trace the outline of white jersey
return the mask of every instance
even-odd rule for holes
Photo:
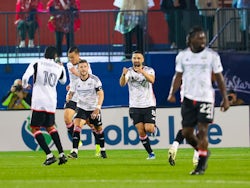
[[[38,61],[36,61],[30,64],[29,65],[24,74],[22,78],[22,84],[25,89],[28,85],[29,78],[33,75],[33,85],[32,98],[31,109],[37,111],[43,111],[51,113],[55,113],[57,104],[57,94],[56,87],[59,80],[61,84],[65,84],[67,80],[66,73],[64,66],[58,64],[53,61],[55,60],[47,59],[41,59]]]
[[[87,111],[91,111],[95,110],[98,103],[98,98],[97,91],[101,89],[102,89],[102,84],[100,80],[97,76],[90,74],[89,73],[89,78],[86,80],[81,80],[79,77],[76,81],[74,85],[70,89],[71,92],[74,92],[74,96],[76,93],[78,98],[77,104],[77,108],[78,107]]]
[[[127,69],[129,70],[125,76],[128,81],[129,97],[129,107],[141,108],[145,108],[149,107],[156,106],[156,102],[155,95],[154,95],[152,83],[148,82],[144,76],[140,73],[135,72],[133,68],[131,67]],[[143,68],[146,73],[147,71],[147,73],[155,76],[155,70],[149,67],[145,66]]]
[[[212,49],[206,48],[199,53],[194,53],[188,48],[178,53],[176,60],[176,69],[175,67],[176,72],[180,72],[183,73],[182,79],[181,96],[183,101],[183,97],[193,100],[204,102],[209,102],[214,103],[214,90],[212,86],[212,73],[219,73],[223,71],[223,69],[220,58],[217,52],[213,51]]]
[[[78,64],[74,65],[70,62],[67,63],[67,68],[69,76],[69,80],[70,82],[69,84],[71,88],[72,84],[74,85],[75,82],[79,77],[73,74],[70,70],[73,66],[75,69],[78,69]],[[77,95],[74,95],[72,99],[71,100],[75,102],[77,102]],[[89,68],[89,74],[92,74],[92,70],[90,65],[88,62]]]

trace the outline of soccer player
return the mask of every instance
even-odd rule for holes
[[[74,46],[70,48],[68,52],[68,56],[69,62],[68,61],[67,66],[70,82],[70,83],[66,88],[68,91],[69,93],[69,89],[75,82],[80,76],[80,74],[77,68],[80,61],[88,61],[80,59],[80,52],[78,47]],[[77,100],[77,94],[75,94],[70,101],[66,102],[64,109],[64,119],[66,126],[68,130],[68,133],[72,139],[74,126],[73,119],[73,118],[76,113],[77,105],[76,106]],[[100,144],[99,139],[94,130],[93,133],[93,134],[95,138],[96,153],[95,154],[96,156],[100,156]],[[90,75],[92,72],[90,64],[88,62],[89,68],[88,70]],[[83,145],[82,144],[81,140],[79,140],[79,146]],[[93,127],[91,127],[92,129],[93,131]]]
[[[157,128],[155,124],[156,116],[156,101],[153,90],[153,84],[155,80],[155,73],[153,68],[143,65],[144,61],[144,57],[141,51],[134,51],[132,54],[132,62],[133,66],[128,68],[124,67],[120,79],[120,86],[124,86],[128,83],[129,95],[129,112],[130,116],[133,121],[133,123],[137,129],[141,142],[146,150],[148,154],[147,159],[155,159],[155,154],[151,148],[149,139],[146,133],[148,132],[156,135]]]
[[[83,125],[88,121],[92,128],[94,125],[94,130],[99,139],[100,143],[101,157],[106,159],[107,157],[104,145],[104,132],[102,127],[101,114],[101,108],[104,98],[104,92],[102,88],[102,84],[99,78],[93,74],[89,74],[89,64],[85,61],[80,61],[78,64],[78,68],[80,76],[71,86],[69,92],[67,96],[67,101],[71,100],[76,93],[78,99],[77,104],[77,108],[78,108],[76,116],[74,118],[73,142],[73,148],[68,156],[70,158],[78,158],[78,143],[80,139],[80,133]]]
[[[26,70],[22,78],[22,84],[23,88],[27,88],[29,86],[28,83],[29,79],[33,74],[33,83],[32,100],[31,107],[32,111],[31,124],[31,130],[37,142],[46,154],[47,158],[43,164],[46,165],[50,165],[58,160],[56,158],[53,154],[48,146],[42,133],[40,128],[44,126],[52,138],[59,153],[59,165],[66,163],[67,159],[64,153],[63,148],[61,144],[60,138],[55,126],[55,114],[57,102],[57,93],[56,88],[58,81],[62,84],[65,84],[67,79],[66,76],[66,72],[64,66],[55,62],[55,58],[57,57],[57,48],[50,46],[45,49],[44,58],[40,60],[30,64]]]
[[[182,84],[181,90],[182,94],[181,114],[182,116],[182,134],[189,144],[195,148],[197,145],[199,156],[198,166],[189,174],[196,175],[204,174],[207,167],[207,163],[210,153],[208,149],[208,125],[213,121],[214,115],[214,91],[211,80],[212,74],[214,74],[220,90],[222,97],[221,110],[224,111],[228,110],[229,106],[224,79],[222,73],[223,69],[219,55],[214,51],[206,47],[206,36],[204,31],[200,26],[195,26],[190,31],[187,37],[188,48],[178,53],[176,60],[175,74],[173,78],[171,87],[169,92],[168,101],[171,102],[176,102],[175,94]],[[194,132],[196,125],[198,131],[195,136]]]

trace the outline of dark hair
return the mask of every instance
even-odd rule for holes
[[[138,54],[138,53],[143,55],[142,51],[138,50],[136,50],[131,53],[133,54]]]
[[[83,59],[82,59],[78,62],[81,63],[87,63],[87,60]]]
[[[77,46],[73,46],[69,48],[68,53],[70,53],[74,52],[79,54],[80,52],[79,48]]]
[[[227,91],[227,94],[232,94],[230,93],[235,94],[237,93],[232,89],[231,89]]]
[[[190,29],[188,35],[187,33],[186,42],[187,46],[190,46],[191,37],[192,39],[196,34],[200,32],[204,32],[204,30],[201,26],[197,25],[198,26],[195,26]]]
[[[45,49],[44,56],[46,59],[55,59],[57,56],[57,51],[56,47],[52,46],[49,46]]]

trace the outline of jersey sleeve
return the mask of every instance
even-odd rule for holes
[[[66,71],[63,65],[61,65],[62,67],[62,71],[59,81],[61,84],[65,84],[67,80]]]
[[[76,80],[75,81],[70,83],[70,87],[69,91],[71,92],[75,92],[76,90],[76,85],[78,81],[78,79]]]
[[[91,64],[89,63],[88,62],[89,68],[88,73],[91,74],[92,74]]]
[[[182,57],[182,52],[181,52],[176,56],[176,60],[175,71],[177,72],[181,72],[182,73],[183,72],[182,61],[180,60],[184,59]]]
[[[214,55],[212,63],[213,73],[219,73],[223,71],[223,69],[220,57],[217,53],[214,53]]]
[[[33,75],[35,71],[34,72],[35,66],[36,64],[37,66],[37,62],[36,62],[29,64],[29,65],[24,74],[22,78],[22,84],[23,88],[27,88],[28,86],[29,78]]]
[[[149,74],[155,76],[155,72],[153,68],[149,68],[148,73]]]

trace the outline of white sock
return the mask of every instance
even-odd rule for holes
[[[176,150],[178,149],[179,143],[176,141],[174,141],[171,147],[172,148]]]
[[[47,155],[47,159],[54,157],[53,156],[53,154],[51,153]]]

